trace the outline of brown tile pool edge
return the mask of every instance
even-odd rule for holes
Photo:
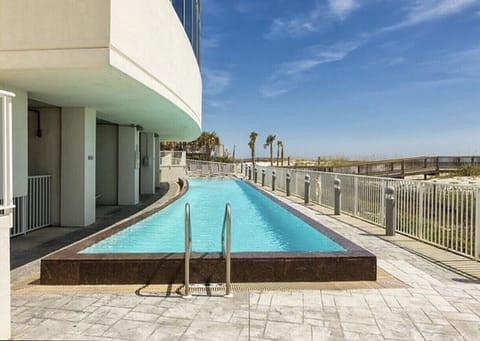
[[[232,253],[231,272],[231,281],[237,283],[250,282],[288,282],[375,281],[377,272],[376,256],[300,212],[283,203],[265,191],[252,186],[256,189],[345,248],[347,252],[311,253],[272,252],[240,253]],[[71,246],[41,260],[40,284],[53,285],[113,284],[167,284],[184,282],[184,253],[126,254],[78,254],[79,251],[125,228],[146,217],[142,215],[133,220],[106,230]],[[193,253],[190,263],[191,269],[190,279],[192,283],[221,283],[225,281],[225,260],[218,253]],[[154,211],[148,211],[150,215],[172,203],[174,199]],[[188,182],[184,184],[181,196],[185,193],[188,187]]]

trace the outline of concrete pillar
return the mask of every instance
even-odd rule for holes
[[[0,280],[0,339],[4,340],[10,338],[11,334],[11,318],[10,278],[10,229],[7,223],[9,220],[9,216],[0,216],[0,270],[1,268]]]
[[[86,226],[95,222],[95,198],[96,178],[95,174],[96,170],[95,158],[96,150],[96,111],[89,108],[62,108],[61,127],[61,209],[60,218],[62,226]]]
[[[160,139],[158,135],[156,135],[155,138],[155,145],[154,154],[155,158],[154,162],[155,172],[155,186],[158,187],[160,186]]]
[[[118,149],[118,205],[136,205],[139,201],[139,172],[140,162],[139,139],[139,133],[135,127],[119,126],[118,141],[119,144]]]
[[[28,193],[28,187],[27,183],[28,175],[28,118],[27,111],[28,103],[27,92],[17,88],[0,86],[1,90],[7,91],[15,93],[15,96],[12,100],[12,129],[13,133],[12,140],[12,156],[13,178],[13,197],[17,197],[26,196]],[[0,166],[0,178],[2,175],[2,170]],[[1,147],[0,148],[0,158],[2,154]],[[1,109],[1,102],[0,104],[0,111]]]
[[[140,133],[140,149],[141,163],[140,172],[141,194],[155,194],[155,164],[156,160],[155,153],[155,138],[154,133]]]

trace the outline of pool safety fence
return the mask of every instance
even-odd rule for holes
[[[238,164],[218,163],[187,160],[187,167],[191,174],[204,175],[236,174],[252,180],[259,173],[265,177],[265,185],[284,193],[302,198],[306,203],[311,202],[334,209],[337,214],[344,213],[386,228],[389,221],[393,226],[393,232],[404,234],[429,244],[437,246],[476,260],[480,260],[480,187],[472,185],[463,185],[414,180],[410,180],[294,169],[258,166],[254,170],[250,164]],[[392,206],[393,214],[387,211],[388,206]],[[391,192],[386,189],[391,187]]]
[[[230,175],[236,175],[234,174],[242,175],[243,165],[239,163],[225,163],[204,161],[192,160],[187,160],[186,165],[187,174],[191,175],[200,176],[207,176]]]
[[[40,175],[36,176],[28,176],[28,192],[27,196],[18,197],[14,198],[15,207],[13,213],[13,218],[14,222],[10,234],[11,238],[12,237],[28,233],[37,229],[51,225],[51,193],[52,189],[51,187],[52,175]]]
[[[446,249],[473,259],[480,260],[480,187],[474,186],[441,183],[413,180],[396,179],[305,170],[257,166],[257,170],[265,174],[267,179],[275,175],[276,179],[276,190],[302,198],[307,202],[311,202],[334,209],[336,206],[340,213],[345,213],[383,227],[387,226],[387,194],[394,197],[394,209],[395,219],[389,218],[394,224],[395,232],[407,235],[421,241]],[[393,193],[387,193],[387,187],[392,187]],[[308,187],[306,179],[308,175],[309,179]]]
[[[161,151],[160,154],[160,166],[185,166],[186,164],[186,152],[184,151]]]

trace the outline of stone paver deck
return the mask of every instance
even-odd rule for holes
[[[323,211],[315,211],[293,201],[293,205],[309,216],[376,254],[379,266],[404,283],[402,288],[374,288],[335,290],[242,291],[230,299],[207,294],[185,299],[174,293],[170,294],[137,288],[98,288],[98,292],[92,292],[93,288],[72,287],[44,288],[37,286],[14,288],[12,294],[12,315],[13,335],[15,339],[122,340],[367,340],[480,340],[480,281],[473,275],[465,276],[444,266],[440,266],[425,255],[409,251],[413,246],[406,247],[394,239],[376,237],[375,227],[350,217],[338,219]],[[409,245],[417,244],[418,249],[422,245],[412,240]],[[435,253],[449,254],[435,248]]]

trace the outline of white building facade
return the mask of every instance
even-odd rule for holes
[[[198,60],[200,9],[200,1],[181,1],[183,11],[193,10],[190,17],[177,15],[176,10],[179,4],[164,0],[0,0],[0,89],[15,93],[12,103],[13,151],[12,155],[14,211],[12,235],[47,225],[68,226],[86,226],[95,222],[95,205],[133,205],[138,203],[140,194],[153,194],[159,182],[159,140],[192,140],[199,136],[201,131],[202,84]],[[0,339],[8,338],[10,318],[1,311],[0,316]],[[9,260],[2,255],[0,260],[1,278],[9,271]],[[6,289],[2,286],[0,296],[3,304]],[[187,35],[184,25],[197,35]],[[0,242],[4,244],[8,235],[4,233]]]

